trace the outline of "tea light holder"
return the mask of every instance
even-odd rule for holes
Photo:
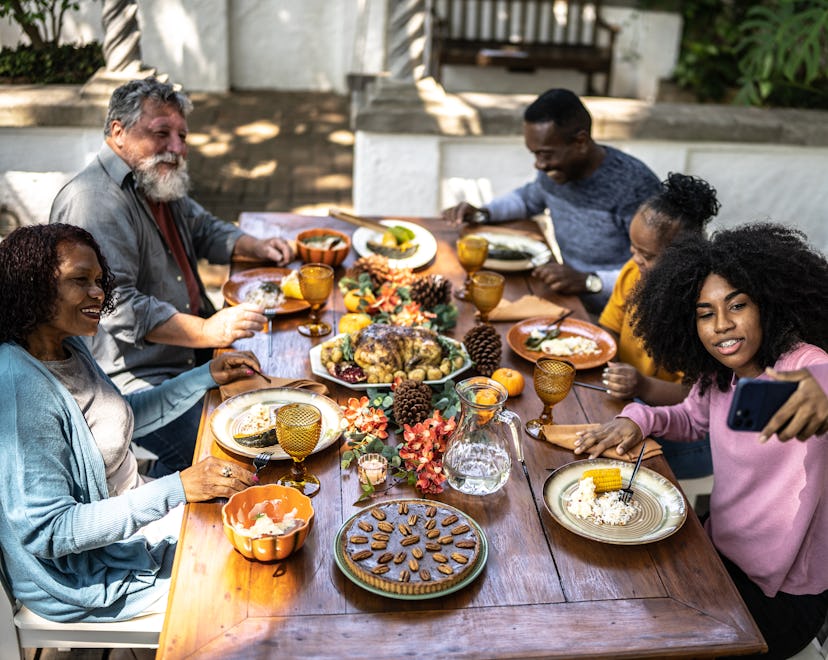
[[[369,453],[361,456],[358,460],[358,471],[359,481],[364,484],[378,485],[385,482],[387,475],[388,462],[386,458],[380,454],[376,453]]]

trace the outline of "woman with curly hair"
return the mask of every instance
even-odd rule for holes
[[[632,322],[633,308],[629,302],[632,292],[640,280],[658,260],[666,248],[676,239],[687,234],[703,235],[707,224],[720,208],[715,189],[703,179],[678,173],[670,173],[658,193],[642,203],[630,224],[631,258],[621,270],[609,300],[599,318],[599,324],[614,336],[618,345],[617,361],[610,362],[603,372],[603,383],[611,396],[621,399],[639,399],[651,405],[668,405],[681,402],[690,388],[681,383],[683,374],[668,371],[660,367],[645,350],[641,340],[634,336]],[[659,437],[663,451],[675,475],[680,479],[697,478],[712,473],[709,439],[705,437],[692,442],[681,443]]]
[[[155,388],[123,397],[94,361],[82,338],[95,335],[101,315],[113,309],[113,277],[96,242],[86,230],[63,224],[27,226],[16,230],[0,243],[0,389],[5,397],[0,412],[0,546],[5,570],[14,596],[37,614],[56,621],[94,621],[128,619],[148,610],[163,609],[170,578],[176,532],[174,510],[182,503],[229,496],[253,483],[253,473],[211,457],[182,471],[149,482],[140,475],[130,445],[132,438],[155,428],[190,408],[208,389],[250,374],[259,365],[252,355],[231,352]]]
[[[576,452],[595,457],[613,445],[623,453],[651,434],[689,440],[709,431],[715,480],[705,527],[769,646],[768,658],[787,658],[804,648],[819,630],[828,609],[828,353],[828,260],[806,244],[802,233],[774,224],[755,224],[716,233],[709,242],[699,236],[686,237],[669,248],[633,295],[635,332],[657,363],[672,371],[681,371],[692,390],[682,403],[654,408],[639,403],[628,404],[616,419],[578,438]],[[769,378],[798,382],[796,390],[760,433],[732,431],[726,421],[737,378]]]

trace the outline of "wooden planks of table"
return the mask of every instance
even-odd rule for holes
[[[303,549],[283,562],[268,564],[248,560],[233,549],[223,534],[219,503],[187,504],[173,572],[173,580],[158,658],[397,658],[401,656],[475,658],[713,657],[763,651],[765,643],[692,510],[682,528],[668,539],[640,546],[612,546],[580,537],[561,527],[545,509],[541,490],[550,470],[577,459],[571,452],[523,435],[528,481],[516,460],[504,489],[485,497],[466,496],[449,488],[434,498],[462,509],[479,523],[489,540],[488,562],[479,577],[466,588],[442,597],[412,601],[377,596],[350,582],[335,565],[333,540],[344,521],[358,511],[359,486],[355,469],[341,469],[338,444],[307,458],[307,468],[321,479],[322,490],[314,499],[316,523]],[[265,334],[238,343],[239,348],[255,350],[266,373],[291,378],[311,378],[308,350],[323,339],[308,340],[295,330],[305,315],[301,313],[276,319],[273,355],[268,355]],[[600,391],[576,387],[555,409],[556,423],[607,422],[622,406]],[[304,228],[324,226],[351,232],[354,228],[334,218],[249,213],[241,215],[241,227],[253,234],[294,236]],[[443,273],[458,287],[465,277],[453,250],[457,231],[437,219],[416,219],[438,238],[437,257],[421,272]],[[512,323],[495,324],[504,340],[503,365],[520,370],[526,378],[526,391],[507,403],[525,421],[540,412],[541,404],[531,386],[532,365],[509,349],[504,338]],[[578,299],[555,297],[526,272],[508,274],[505,297],[512,300],[531,292],[577,310],[574,316],[589,319]],[[207,419],[220,401],[216,390],[207,396],[196,451],[198,458],[211,454],[249,465],[251,460],[224,452],[214,441]],[[459,339],[474,324],[471,305],[459,301],[459,323],[450,334]],[[335,292],[322,314],[334,326],[344,311],[341,293]],[[280,460],[262,471],[262,482],[274,482],[290,465]],[[644,465],[676,481],[662,456],[646,460]],[[359,393],[328,383],[333,398],[342,404]],[[396,487],[382,498],[418,497],[412,488]],[[578,373],[579,381],[600,381],[600,367]],[[353,253],[336,274],[340,277],[356,257]]]

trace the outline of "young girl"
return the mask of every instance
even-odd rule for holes
[[[632,220],[630,231],[632,257],[621,270],[609,300],[598,322],[615,337],[618,346],[617,361],[611,362],[603,372],[603,382],[611,396],[622,399],[640,399],[651,405],[668,405],[682,402],[690,388],[681,383],[682,375],[660,368],[646,352],[641,341],[632,335],[632,307],[628,300],[636,285],[658,260],[666,248],[676,239],[687,234],[703,235],[705,227],[720,208],[715,189],[701,178],[671,172],[658,193],[643,203]],[[680,479],[706,476],[712,472],[708,438],[682,443],[660,438],[663,451],[675,475]]]
[[[825,257],[805,244],[800,233],[778,225],[760,224],[719,232],[709,242],[698,236],[688,236],[669,248],[632,296],[635,332],[655,361],[671,371],[683,371],[686,380],[694,383],[687,398],[677,405],[657,407],[631,403],[612,421],[578,438],[576,451],[594,457],[613,445],[623,453],[649,435],[691,439],[709,431],[715,479],[706,529],[770,647],[766,658],[787,658],[804,648],[819,630],[828,610],[828,353],[828,267]],[[800,382],[796,392],[760,433],[730,431],[725,422],[737,378],[776,377]]]

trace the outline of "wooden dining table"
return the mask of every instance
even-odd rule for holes
[[[692,509],[678,532],[658,541],[640,545],[616,545],[585,538],[566,529],[551,516],[543,501],[544,484],[553,469],[582,458],[561,447],[523,435],[526,473],[513,457],[510,477],[501,491],[485,496],[466,495],[449,487],[431,498],[461,509],[482,527],[489,545],[485,568],[471,584],[448,595],[418,600],[403,600],[374,594],[349,580],[335,563],[334,540],[343,523],[360,510],[360,490],[355,466],[341,467],[342,440],[306,459],[307,469],[320,478],[321,490],[313,499],[316,522],[303,548],[285,560],[269,564],[247,559],[233,548],[223,533],[220,501],[186,505],[158,658],[598,658],[704,658],[761,652],[766,648],[762,637]],[[235,346],[255,351],[266,374],[288,378],[311,378],[328,384],[330,397],[341,404],[362,394],[312,375],[308,350],[331,337],[308,339],[296,330],[307,315],[306,311],[276,318],[271,355],[264,332]],[[555,422],[569,424],[609,421],[623,405],[603,392],[576,386],[554,409]],[[239,225],[254,235],[295,237],[303,228],[328,227],[351,233],[356,228],[337,219],[278,213],[244,213]],[[408,218],[427,228],[437,239],[436,256],[418,273],[441,273],[459,287],[465,277],[455,255],[456,229],[436,218]],[[537,416],[542,406],[532,387],[533,364],[510,349],[505,337],[513,322],[494,323],[503,341],[502,365],[517,369],[526,379],[526,390],[506,403],[524,421]],[[531,292],[575,310],[574,317],[590,320],[578,298],[555,296],[526,271],[508,273],[504,297],[511,301]],[[252,460],[225,450],[214,439],[209,418],[221,400],[214,390],[206,398],[196,451],[196,460],[211,454],[250,467]],[[458,301],[458,325],[446,334],[459,340],[475,323],[471,304]],[[344,312],[343,295],[335,290],[321,316],[335,327]],[[372,500],[421,497],[411,486],[397,486]],[[290,465],[278,460],[261,471],[262,482],[274,482]],[[643,465],[678,483],[661,455],[645,460]],[[600,383],[601,367],[578,371],[578,381]],[[335,275],[341,277],[358,256],[352,252]],[[234,271],[252,264],[236,263]],[[522,229],[537,229],[527,221]]]

